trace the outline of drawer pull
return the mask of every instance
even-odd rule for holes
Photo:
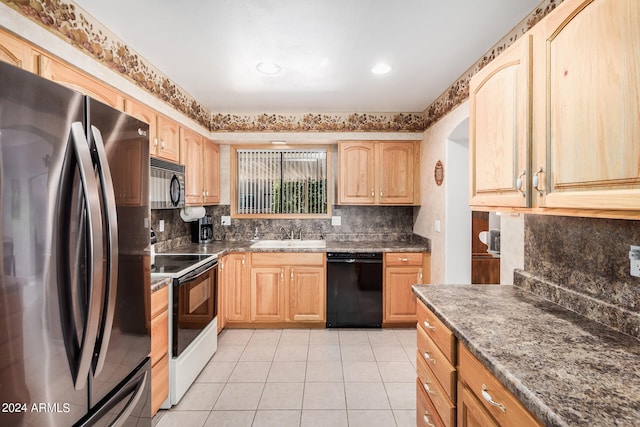
[[[424,386],[424,388],[427,393],[432,395],[435,396],[437,395],[435,391],[434,391],[429,387],[428,383],[425,383]]]
[[[506,413],[506,407],[504,404],[500,403],[494,401],[492,397],[487,390],[487,386],[484,384],[482,384],[482,396],[484,399],[486,401],[491,405],[499,408],[502,412]]]
[[[427,426],[434,427],[436,426],[431,422],[431,421],[427,412],[425,412],[423,416],[423,419]]]
[[[436,362],[435,359],[431,358],[428,352],[425,352],[423,355],[424,359],[429,362],[431,362],[435,365]]]
[[[399,258],[399,261],[404,262],[408,262],[409,260],[409,259],[405,257],[403,258]]]
[[[424,327],[427,329],[429,329],[435,331],[436,329],[436,327],[432,326],[426,319],[423,323]]]

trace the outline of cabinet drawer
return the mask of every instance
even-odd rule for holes
[[[151,319],[152,319],[162,312],[167,310],[168,304],[168,286],[165,287],[152,293],[151,296]]]
[[[163,356],[156,364],[152,366],[151,373],[151,395],[152,415],[154,415],[168,396],[169,388],[169,365],[168,355]]]
[[[431,370],[448,396],[452,401],[456,391],[456,372],[455,367],[451,365],[443,353],[439,350],[437,346],[429,337],[423,329],[417,327],[417,336],[418,358],[422,358],[426,362],[426,366]]]
[[[426,360],[418,352],[417,357],[417,368],[418,380],[420,384],[436,410],[444,425],[449,426],[455,426],[456,407],[445,391],[436,379],[432,371],[427,366]]]
[[[273,253],[262,253],[256,252],[251,254],[251,266],[288,266],[292,265],[296,266],[319,265],[323,265],[324,261],[324,253],[279,253],[281,252]]]
[[[416,384],[417,389],[416,392],[416,426],[421,427],[445,427],[432,403],[425,393],[421,385],[419,379]]]
[[[515,396],[508,391],[463,345],[459,345],[459,372],[461,381],[467,385],[469,389],[486,410],[495,418],[499,425],[536,426],[540,425],[535,419],[522,405]],[[489,399],[498,404],[503,406],[499,407],[489,403]],[[483,396],[483,389],[485,392]]]
[[[413,253],[385,253],[384,261],[386,266],[423,266],[423,254],[418,252]]]
[[[422,302],[418,300],[417,309],[417,316],[419,328],[421,328],[436,344],[449,361],[453,364],[455,360],[456,345],[455,344],[455,337],[451,332]]]
[[[168,354],[168,311],[166,310],[151,320],[151,360],[152,366],[158,362],[164,355]]]

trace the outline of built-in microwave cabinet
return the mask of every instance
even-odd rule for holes
[[[496,210],[521,209],[538,213],[640,219],[640,170],[637,165],[640,154],[640,100],[634,94],[640,92],[640,58],[637,54],[640,34],[636,29],[640,14],[635,0],[566,0],[471,79],[470,89],[470,204],[477,210]]]

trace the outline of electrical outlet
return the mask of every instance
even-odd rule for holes
[[[229,216],[221,216],[221,225],[223,225],[227,226],[231,225],[231,217]]]
[[[630,275],[636,277],[640,277],[640,246],[631,246],[629,254],[630,264]]]
[[[164,232],[165,228],[165,224],[164,220],[159,220],[159,224],[158,229],[159,227],[158,231],[160,232]]]
[[[341,216],[332,216],[331,219],[331,225],[334,226],[341,226]]]
[[[438,219],[436,219],[434,225],[434,231],[437,232],[441,232],[441,221]]]

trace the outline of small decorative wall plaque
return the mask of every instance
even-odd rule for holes
[[[435,166],[434,173],[435,181],[438,186],[442,184],[444,177],[444,170],[443,163],[439,160],[438,160]]]

